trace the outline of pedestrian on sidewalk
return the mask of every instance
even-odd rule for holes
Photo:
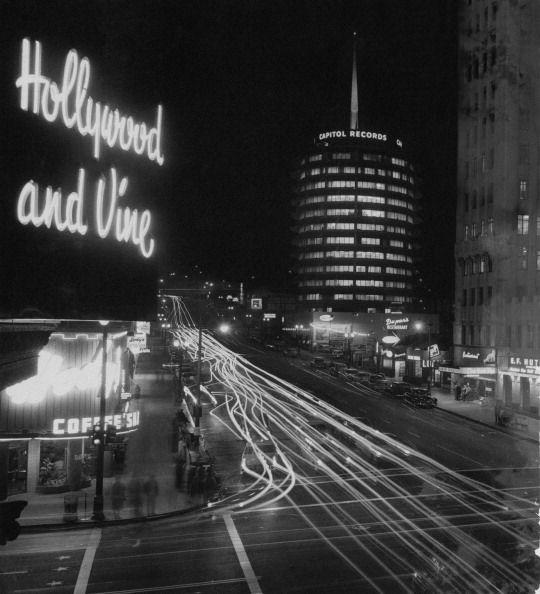
[[[143,488],[144,492],[146,496],[146,505],[147,515],[154,515],[155,513],[156,499],[159,492],[159,487],[156,478],[152,473],[144,483]]]
[[[142,515],[142,488],[141,481],[134,475],[133,475],[128,485],[128,492],[129,500],[130,504],[133,509],[133,514],[137,517]]]
[[[468,397],[471,392],[471,388],[469,383],[467,382],[463,388],[462,393],[462,398],[464,401],[467,400]]]
[[[121,480],[119,475],[115,476],[115,481],[112,486],[111,495],[112,508],[113,512],[114,519],[121,519],[120,513],[124,505],[126,497],[126,489],[124,484]]]
[[[455,398],[458,402],[461,398],[462,390],[462,388],[460,384],[457,384],[455,390]]]

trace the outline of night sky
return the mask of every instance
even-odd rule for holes
[[[382,130],[401,137],[423,182],[425,233],[424,279],[437,296],[449,296],[452,283],[455,197],[456,75],[456,19],[452,0],[307,0],[87,1],[1,1],[2,45],[0,52],[2,118],[2,237],[10,237],[17,193],[29,176],[42,177],[43,184],[73,186],[78,159],[92,160],[89,139],[77,138],[60,124],[48,124],[20,110],[14,81],[18,75],[21,39],[25,36],[42,41],[46,74],[59,81],[67,50],[75,48],[92,63],[91,95],[151,123],[158,103],[164,105],[164,166],[126,164],[134,172],[130,196],[153,210],[158,262],[174,270],[198,265],[211,275],[233,281],[249,281],[277,288],[290,282],[290,206],[293,162],[312,142],[318,131],[348,127],[353,31],[358,33],[358,64],[361,128]],[[10,265],[17,264],[17,254],[12,251]],[[46,146],[40,141],[40,134],[48,134]]]

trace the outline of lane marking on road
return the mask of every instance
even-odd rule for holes
[[[223,516],[223,518],[231,540],[238,558],[248,586],[251,593],[254,594],[262,594],[257,578],[254,572],[242,542],[232,518],[229,514]]]
[[[81,565],[74,590],[72,594],[86,594],[89,578],[96,552],[100,542],[102,531],[98,528],[94,528],[90,534],[89,539]]]
[[[412,431],[408,430],[408,434],[412,435],[414,437],[419,439],[420,437],[420,435]]]
[[[212,580],[208,581],[177,584],[156,586],[152,587],[136,588],[120,590],[101,591],[100,594],[138,594],[152,592],[157,592],[159,593],[169,591],[175,591],[183,589],[190,589],[208,586],[213,586],[231,584],[246,582],[245,578],[232,578],[230,579]]]

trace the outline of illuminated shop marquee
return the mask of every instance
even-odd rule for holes
[[[92,154],[95,159],[100,159],[103,145],[145,157],[161,166],[165,160],[161,149],[162,127],[162,106],[158,105],[155,124],[150,126],[144,122],[138,122],[106,104],[97,101],[89,94],[90,78],[90,63],[87,57],[80,59],[75,50],[70,50],[66,57],[61,83],[55,82],[42,73],[42,48],[40,42],[34,40],[32,60],[32,42],[26,38],[22,41],[20,74],[15,83],[20,92],[20,108],[42,117],[50,124],[60,120],[66,128],[75,130],[82,136],[89,136],[92,140]],[[22,225],[41,226],[84,236],[91,229],[102,239],[113,237],[120,242],[130,243],[137,246],[144,257],[148,258],[154,253],[155,241],[149,236],[152,218],[149,210],[139,211],[118,203],[121,199],[125,199],[129,181],[113,167],[93,183],[87,181],[85,168],[79,168],[75,190],[66,193],[49,185],[43,188],[33,179],[26,182],[19,194],[17,205],[17,218]],[[93,216],[88,216],[91,204],[93,204]]]
[[[85,434],[92,429],[94,425],[100,425],[100,416],[93,417],[73,418],[57,418],[53,420],[52,431],[53,435],[78,435]],[[111,415],[104,416],[105,429],[108,426],[115,426],[118,431],[134,429],[139,425],[140,416],[139,411],[135,411],[126,413]]]

